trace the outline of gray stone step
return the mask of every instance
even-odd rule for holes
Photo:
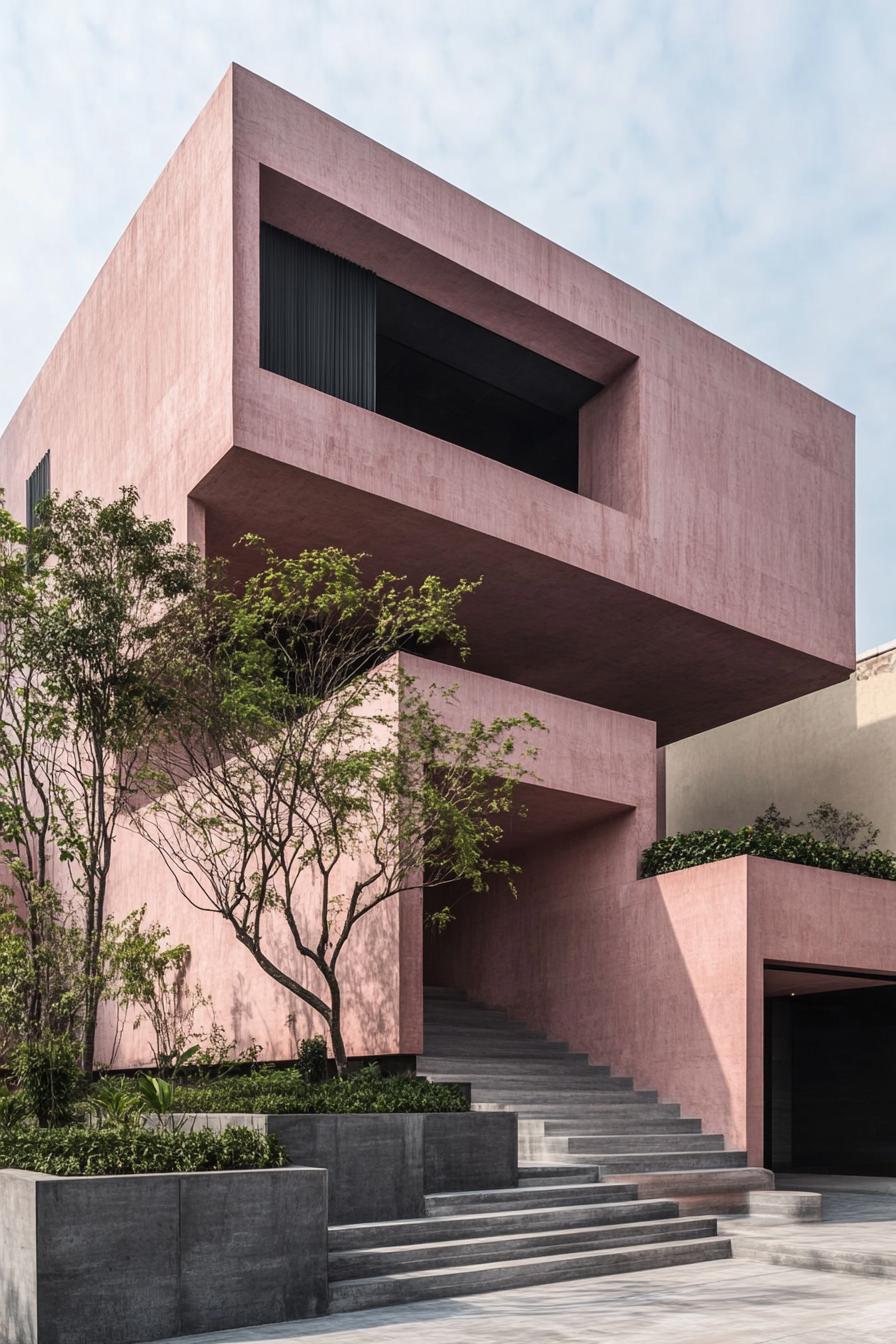
[[[628,1173],[604,1174],[605,1188],[611,1188],[617,1182],[621,1183],[636,1179],[639,1198],[667,1198],[676,1200],[681,1211],[690,1214],[706,1213],[730,1215],[748,1213],[753,1191],[769,1191],[774,1188],[774,1176],[768,1169],[751,1167],[740,1168],[641,1173],[636,1175]]]
[[[612,1154],[617,1153],[633,1154],[638,1153],[675,1153],[724,1150],[724,1140],[722,1135],[651,1133],[634,1134],[629,1132],[615,1135],[611,1134],[578,1135],[561,1138],[556,1136],[546,1137],[544,1141],[546,1151],[567,1154],[572,1159],[583,1156],[591,1158],[594,1153]]]
[[[633,1092],[632,1079],[607,1075],[580,1075],[561,1073],[555,1076],[546,1075],[526,1076],[511,1075],[494,1077],[490,1075],[468,1077],[459,1071],[455,1074],[430,1073],[429,1078],[447,1081],[470,1081],[474,1089],[487,1090],[500,1090],[514,1097],[519,1096],[522,1100],[528,1095],[550,1095],[555,1091],[575,1093],[589,1093],[624,1092],[630,1096],[641,1096],[646,1094]]]
[[[393,1274],[336,1282],[331,1285],[330,1312],[340,1312],[398,1303],[469,1294],[647,1269],[652,1269],[729,1258],[731,1246],[726,1238],[713,1237],[638,1246],[584,1251],[460,1267],[443,1267],[403,1274]]]
[[[565,1206],[614,1202],[620,1198],[619,1185],[609,1187],[587,1183],[564,1185],[562,1192],[553,1187],[511,1188],[495,1190],[466,1191],[425,1196],[425,1208],[428,1216],[456,1213],[471,1213],[479,1211],[532,1209],[556,1206],[560,1201]],[[627,1187],[628,1197],[634,1199],[638,1188],[633,1184]]]
[[[520,1059],[537,1059],[566,1058],[567,1050],[563,1043],[531,1038],[510,1043],[506,1040],[470,1033],[463,1037],[425,1033],[423,1055],[450,1055],[454,1057],[472,1056],[476,1058],[513,1055]]]
[[[701,1121],[697,1119],[682,1118],[677,1115],[678,1106],[661,1104],[652,1106],[594,1108],[594,1122],[586,1117],[549,1118],[544,1120],[544,1132],[546,1137],[561,1135],[584,1135],[603,1132],[610,1133],[701,1133]],[[588,1127],[595,1122],[598,1127],[592,1129]],[[608,1127],[618,1125],[618,1129]]]
[[[576,1160],[571,1157],[556,1159],[549,1157],[541,1163],[535,1163],[524,1159],[520,1161],[520,1185],[527,1184],[532,1185],[543,1179],[545,1186],[560,1181],[567,1185],[572,1181],[576,1183],[598,1179],[598,1169],[594,1164]]]
[[[616,1174],[626,1174],[704,1170],[716,1170],[746,1167],[746,1152],[713,1151],[693,1153],[670,1152],[642,1154],[636,1153],[624,1154],[588,1154],[589,1159],[598,1166],[600,1181]]]
[[[424,1018],[424,1037],[435,1036],[460,1039],[472,1036],[481,1037],[488,1036],[497,1040],[513,1041],[518,1040],[548,1041],[546,1034],[504,1018],[478,1018],[472,1015],[462,1020]]]
[[[490,1237],[372,1248],[330,1253],[328,1264],[330,1283],[389,1274],[414,1272],[441,1267],[501,1262],[590,1250],[714,1237],[716,1233],[716,1220],[711,1217],[693,1217],[548,1231],[534,1231]]]
[[[643,1102],[647,1104],[656,1104],[657,1096],[656,1092],[634,1092],[628,1089],[610,1087],[608,1079],[607,1085],[583,1088],[561,1085],[552,1088],[544,1084],[519,1090],[500,1085],[492,1086],[474,1081],[471,1086],[471,1098],[474,1103],[481,1102],[503,1103],[523,1113],[540,1112],[543,1105],[554,1107],[565,1104],[573,1105],[604,1104],[608,1098],[617,1097],[621,1103]]]
[[[518,1183],[519,1187],[574,1184],[588,1182],[596,1182],[598,1177],[597,1166],[576,1162],[562,1158],[558,1160],[549,1159],[543,1163],[520,1161]]]
[[[633,1100],[633,1093],[602,1093],[598,1101],[576,1099],[534,1103],[530,1105],[523,1102],[474,1100],[472,1109],[479,1111],[515,1111],[520,1117],[555,1123],[565,1132],[569,1124],[584,1123],[586,1128],[596,1120],[612,1114],[619,1120],[661,1118],[676,1118],[677,1106],[668,1107],[661,1103]]]
[[[483,1059],[477,1057],[417,1056],[416,1067],[418,1074],[443,1073],[463,1075],[464,1080],[483,1074],[497,1077],[506,1075],[531,1077],[542,1076],[563,1076],[570,1074],[585,1076],[609,1076],[609,1067],[588,1065],[586,1055],[569,1055],[547,1058],[522,1059],[512,1052],[505,1056],[495,1056]]]
[[[785,1266],[876,1278],[896,1279],[896,1250],[860,1248],[842,1244],[838,1245],[825,1244],[821,1241],[801,1240],[798,1233],[789,1240],[783,1234],[765,1239],[752,1233],[748,1235],[736,1235],[731,1238],[734,1255],[738,1258],[747,1258]],[[845,1241],[848,1236],[848,1225],[844,1225]]]
[[[490,1210],[476,1213],[452,1214],[400,1221],[334,1226],[329,1229],[329,1249],[334,1252],[381,1246],[404,1245],[542,1231],[562,1230],[566,1228],[603,1226],[676,1217],[678,1206],[673,1200],[639,1200],[623,1195],[604,1203],[566,1206],[562,1201],[562,1192],[555,1191],[555,1205],[543,1208],[507,1210]],[[626,1187],[613,1186],[615,1193]]]

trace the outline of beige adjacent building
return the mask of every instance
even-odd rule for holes
[[[842,809],[862,813],[880,829],[880,847],[896,849],[896,641],[859,656],[855,673],[847,681],[675,743],[665,748],[666,802],[666,834],[715,827],[735,828],[748,823],[773,801],[784,814],[800,819],[820,801],[827,801]]]

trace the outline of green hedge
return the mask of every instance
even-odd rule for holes
[[[175,1109],[196,1112],[309,1113],[407,1113],[468,1111],[469,1103],[461,1091],[452,1084],[439,1084],[409,1076],[383,1076],[369,1067],[350,1077],[314,1084],[307,1082],[296,1070],[259,1067],[246,1074],[177,1086]]]
[[[135,1125],[96,1128],[66,1127],[47,1129],[21,1126],[0,1131],[0,1168],[16,1168],[60,1176],[136,1174],[272,1168],[285,1166],[285,1155],[279,1141],[249,1128],[231,1128],[219,1133],[202,1130],[194,1132],[145,1129]]]
[[[896,854],[878,850],[860,852],[817,840],[812,835],[783,832],[770,827],[747,826],[735,831],[720,829],[677,834],[657,841],[643,853],[641,871],[645,878],[741,855],[771,858],[797,864],[896,881]]]

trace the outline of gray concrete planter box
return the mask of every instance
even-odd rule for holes
[[[0,1170],[0,1339],[5,1344],[129,1344],[176,1335],[248,1326],[317,1315],[327,1311],[327,1178],[324,1170],[289,1169],[93,1177],[58,1177],[17,1170]]]
[[[424,1216],[426,1193],[515,1186],[518,1178],[517,1117],[514,1112],[320,1115],[316,1114],[197,1114],[186,1119],[197,1127],[219,1129],[234,1125],[253,1127],[279,1138],[291,1164],[326,1168],[329,1175],[329,1222],[333,1224],[391,1220]]]

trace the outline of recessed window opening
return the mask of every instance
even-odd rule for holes
[[[598,383],[382,279],[365,269],[263,223],[261,235],[261,366],[573,491],[578,490],[578,410],[601,389]]]
[[[28,477],[26,483],[26,526],[29,531],[36,525],[38,514],[38,507],[42,500],[49,496],[51,490],[50,479],[50,454],[48,450]]]

